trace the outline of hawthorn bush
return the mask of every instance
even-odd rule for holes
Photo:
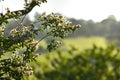
[[[37,49],[37,45],[44,39],[48,37],[51,37],[48,45],[47,48],[50,51],[56,49],[60,44],[61,46],[61,39],[62,39],[69,34],[67,33],[73,32],[79,28],[80,28],[80,25],[72,25],[67,19],[62,16],[55,15],[54,13],[47,15],[44,13],[39,16],[38,19],[29,26],[25,25],[22,24],[26,16],[35,6],[39,6],[43,3],[47,2],[47,0],[32,0],[29,2],[28,2],[29,0],[25,0],[25,5],[24,10],[13,11],[11,12],[8,7],[7,9],[7,13],[5,14],[1,13],[0,16],[0,80],[20,80],[32,74],[33,72],[33,70],[31,66],[29,65],[31,61],[36,61],[36,59],[35,58],[39,55],[34,53]],[[17,21],[16,22],[18,26],[10,31],[9,35],[5,36],[5,32],[6,26],[4,25],[8,24],[10,19],[15,19],[19,20]],[[36,41],[36,36],[41,33],[45,33],[45,34],[41,39],[37,40]],[[41,23],[38,28],[35,28],[33,25],[37,23]],[[22,48],[26,49],[21,53],[20,54],[19,50],[24,49]],[[6,56],[4,55],[8,54],[11,56]]]

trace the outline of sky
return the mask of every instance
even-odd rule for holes
[[[35,7],[33,11],[32,10],[31,15],[36,11],[41,12],[39,13],[45,12],[49,13],[53,12],[56,13],[60,13],[64,15],[65,16],[78,19],[82,19],[89,20],[91,19],[95,21],[100,21],[106,18],[110,15],[114,15],[118,21],[119,19],[120,21],[120,0],[48,0],[48,2],[41,5],[41,7]],[[23,9],[24,0],[5,0],[4,2],[0,3],[0,12],[5,12],[5,8],[8,7],[10,7],[10,11],[11,10]]]

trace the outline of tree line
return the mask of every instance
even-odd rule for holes
[[[81,24],[82,28],[74,33],[75,34],[71,35],[72,37],[83,36],[100,36],[104,37],[108,39],[114,39],[118,38],[116,39],[120,38],[120,34],[119,36],[120,32],[119,33],[120,28],[120,21],[117,21],[115,17],[112,15],[109,16],[109,17],[105,19],[100,22],[95,22],[92,20],[90,20],[86,21],[82,19],[78,20],[74,19],[75,18],[71,18],[68,20],[72,21],[73,24],[77,24],[77,23]]]

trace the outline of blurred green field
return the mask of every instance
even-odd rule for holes
[[[63,40],[63,45],[62,43],[61,48],[60,46],[57,50],[63,51],[65,53],[65,51],[70,50],[72,49],[70,48],[74,48],[78,50],[76,51],[82,51],[86,49],[92,48],[94,44],[95,46],[96,44],[96,46],[104,48],[107,47],[107,40],[105,38],[101,37],[79,37],[77,38],[67,38]],[[54,57],[56,56],[56,49],[55,51],[49,52],[45,52],[45,56],[46,55]],[[47,47],[45,41],[42,41],[40,44],[41,47],[42,45],[45,50]],[[40,57],[44,60],[43,61],[45,60],[43,58],[45,57]],[[67,54],[63,54],[65,55],[63,56],[67,56]],[[43,56],[44,56],[44,54],[40,55]]]
[[[63,41],[64,45],[63,46],[68,49],[72,46],[73,46],[81,51],[82,50],[89,48],[91,48],[94,44],[98,46],[99,47],[106,47],[107,43],[106,39],[102,37],[80,37],[76,38],[70,38],[66,39]]]
[[[94,44],[99,47],[103,47],[103,48],[107,46],[107,41],[104,37],[100,37],[95,36],[91,37],[83,37],[71,38],[67,38],[63,39],[63,44],[57,49],[61,49],[59,50],[65,51],[71,49],[71,47],[73,47],[77,49],[79,49],[79,51],[81,51],[92,47]],[[41,41],[39,44],[40,47],[38,52],[39,54],[39,52],[42,53],[42,51],[46,53],[47,43],[45,41]],[[42,47],[44,50],[41,50]]]

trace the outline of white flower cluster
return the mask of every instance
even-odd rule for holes
[[[26,34],[26,32],[29,32],[30,28],[30,26],[19,26],[19,27],[12,29],[9,34],[10,36],[14,37]]]

